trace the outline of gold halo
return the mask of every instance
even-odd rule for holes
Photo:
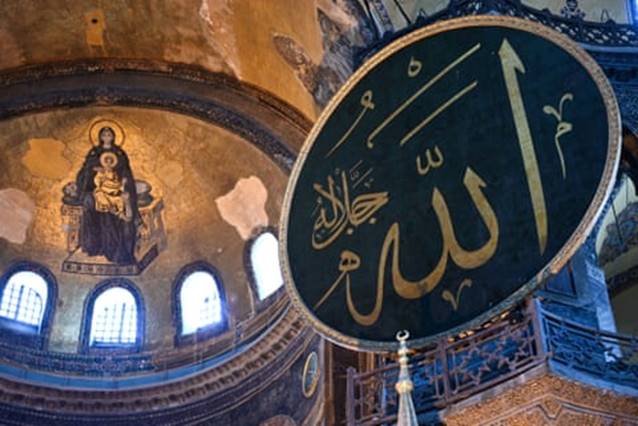
[[[123,129],[121,125],[114,121],[106,119],[99,119],[91,125],[89,133],[90,140],[93,146],[99,146],[99,138],[98,138],[100,130],[105,127],[108,127],[112,129],[114,133],[114,145],[119,146],[123,146],[125,141],[125,134]]]
[[[105,168],[109,167],[105,163],[107,158],[112,158],[113,161],[111,166],[110,167],[113,168],[118,164],[118,159],[116,155],[112,152],[104,152],[100,157],[99,161],[101,165]]]

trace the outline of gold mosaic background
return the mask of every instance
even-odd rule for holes
[[[273,34],[285,34],[293,38],[315,63],[319,63],[325,54],[317,11],[319,7],[345,30],[355,27],[354,19],[347,13],[344,0],[182,0],[176,1],[154,0],[113,0],[106,2],[87,0],[7,0],[0,3],[0,69],[54,61],[101,57],[158,60],[187,64],[230,75],[274,93],[313,119],[318,111],[313,99],[288,63],[277,52],[273,39]]]
[[[162,347],[172,347],[175,330],[172,323],[171,296],[173,281],[181,267],[202,259],[215,266],[223,277],[232,324],[251,315],[254,303],[243,262],[247,231],[262,226],[277,226],[286,180],[286,174],[255,146],[222,129],[192,118],[163,111],[118,107],[92,107],[81,109],[41,113],[0,122],[0,206],[14,206],[12,216],[3,219],[4,226],[0,228],[0,272],[17,259],[31,260],[45,265],[56,275],[58,282],[58,302],[54,314],[49,349],[72,352],[77,350],[84,302],[88,294],[104,277],[62,273],[61,266],[67,255],[61,212],[63,186],[74,179],[90,149],[89,128],[94,121],[101,118],[117,121],[124,129],[127,138],[123,147],[129,157],[134,177],[152,184],[154,198],[163,197],[165,205],[163,219],[167,230],[168,246],[141,275],[129,278],[142,290],[146,309],[145,348],[152,350]],[[13,231],[13,243],[2,232],[23,226],[29,210],[29,199],[36,206],[22,243]],[[14,201],[19,190],[29,198]],[[223,218],[217,201],[222,201],[224,212]]]

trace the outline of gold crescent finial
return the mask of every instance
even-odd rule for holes
[[[409,339],[410,335],[409,331],[405,330],[402,330],[398,332],[397,331],[396,338],[401,344],[405,344],[405,342]]]

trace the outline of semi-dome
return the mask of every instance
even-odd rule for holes
[[[263,421],[299,423],[317,416],[324,397],[318,382],[323,369],[323,343],[289,305],[278,264],[278,223],[289,171],[316,114],[353,69],[354,50],[372,36],[359,7],[339,1],[259,3],[188,0],[177,5],[154,1],[101,5],[76,2],[3,3],[0,24],[0,275],[0,375],[4,384],[0,393],[0,416],[38,423],[100,423],[122,419],[176,423],[257,424]]]

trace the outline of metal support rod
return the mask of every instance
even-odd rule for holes
[[[406,23],[408,26],[412,24],[412,22],[410,18],[401,4],[399,0],[394,0],[395,5],[406,22]]]
[[[542,315],[542,308],[540,300],[538,298],[532,297],[527,300],[527,311],[528,315],[531,315],[534,338],[536,345],[536,358],[545,360],[548,356],[548,351]]]
[[[355,403],[354,380],[354,376],[356,372],[356,369],[352,367],[348,367],[347,370],[346,397],[346,424],[349,426],[355,426]]]
[[[611,205],[612,210],[616,227],[621,245],[624,245],[624,240],[623,238],[621,229],[619,224],[618,219],[617,213],[615,207],[615,200],[612,200]]]

